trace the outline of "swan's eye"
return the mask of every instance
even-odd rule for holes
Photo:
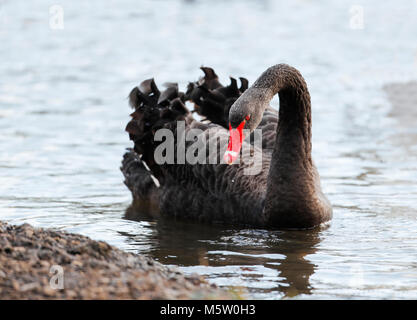
[[[247,122],[250,118],[250,115],[248,115],[245,117],[245,118]]]

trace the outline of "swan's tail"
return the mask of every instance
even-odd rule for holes
[[[185,95],[185,99],[194,102],[194,111],[214,123],[221,125],[226,128],[228,128],[229,111],[231,106],[236,100],[248,87],[248,80],[244,78],[239,78],[241,83],[240,87],[238,87],[237,80],[231,77],[231,82],[228,86],[224,86],[219,82],[218,77],[214,70],[208,67],[201,67],[201,69],[204,73],[204,77],[197,81],[189,83],[187,91]]]
[[[160,169],[154,160],[154,153],[155,149],[160,142],[154,140],[154,135],[157,130],[163,128],[171,128],[175,126],[176,121],[191,119],[191,114],[185,105],[184,93],[180,92],[176,83],[168,83],[165,90],[161,92],[156,85],[153,79],[149,79],[144,81],[130,92],[129,97],[129,102],[131,106],[135,111],[131,114],[132,119],[130,120],[125,129],[129,134],[130,139],[134,141],[134,150],[148,166],[153,174],[160,179]]]
[[[124,183],[133,194],[141,199],[145,199],[149,197],[149,195],[155,188],[159,186],[159,183],[149,170],[144,162],[140,158],[133,150],[129,148],[123,157],[121,169],[125,178]]]
[[[153,215],[157,216],[159,213],[159,182],[153,175],[147,166],[145,162],[141,160],[139,155],[132,149],[128,149],[123,158],[121,169],[125,178],[124,183],[132,193],[133,197],[133,201],[126,213],[126,217],[134,218],[139,213],[144,213],[148,215]]]

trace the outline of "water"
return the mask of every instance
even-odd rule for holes
[[[100,2],[62,1],[64,29],[50,29],[50,1],[2,1],[0,7],[0,219],[18,224],[26,222],[36,226],[57,228],[104,240],[123,249],[151,256],[165,264],[178,266],[185,272],[198,272],[219,285],[230,287],[258,299],[307,298],[417,298],[417,116],[412,106],[391,104],[382,86],[417,79],[417,2],[339,1],[295,1],[279,3],[271,1],[137,1]],[[119,170],[122,154],[131,144],[123,130],[128,118],[127,94],[141,80],[154,76],[157,82],[178,81],[181,88],[201,75],[200,65],[213,66],[225,84],[229,75],[247,77],[252,83],[266,67],[281,62],[289,63],[301,70],[310,88],[313,106],[313,155],[322,178],[323,187],[334,207],[334,217],[330,226],[313,231],[293,232],[225,228],[151,220],[128,213],[129,219],[124,218],[131,198]],[[363,24],[357,21],[358,7],[363,8]]]

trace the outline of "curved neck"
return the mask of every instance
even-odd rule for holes
[[[279,117],[274,148],[268,176],[264,213],[264,219],[269,226],[290,227],[307,227],[316,222],[316,214],[311,210],[314,206],[317,189],[311,155],[311,107],[310,96],[304,79],[297,70],[287,65],[276,65],[266,70],[253,85],[254,89],[259,88],[267,89],[269,101],[277,93],[280,100]]]
[[[294,68],[284,64],[280,64],[269,68],[257,79],[251,88],[267,90],[265,99],[269,102],[277,93],[279,96],[280,106],[276,140],[274,149],[279,149],[282,151],[293,151],[297,150],[299,154],[298,158],[311,163],[311,106],[310,95],[305,81],[299,71]]]

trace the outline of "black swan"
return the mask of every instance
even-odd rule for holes
[[[205,75],[199,81],[190,83],[185,93],[178,91],[178,84],[168,83],[166,90],[160,92],[153,79],[145,80],[129,94],[130,105],[136,110],[131,114],[132,119],[125,128],[135,146],[124,155],[121,169],[125,177],[125,183],[132,193],[133,201],[137,208],[154,216],[160,215],[202,222],[230,224],[236,226],[249,226],[273,229],[310,229],[332,219],[332,207],[321,189],[319,175],[311,157],[311,102],[306,83],[299,71],[285,64],[280,64],[267,68],[249,89],[247,79],[240,78],[241,87],[233,77],[229,86],[222,86],[213,68],[201,67]],[[183,121],[186,132],[198,128],[208,141],[216,140],[216,150],[209,149],[207,144],[206,162],[192,163],[179,163],[177,153],[180,143],[177,134],[177,121]],[[173,130],[175,164],[158,164],[153,155],[162,141],[155,139],[155,133],[162,128]],[[245,174],[245,170],[254,165],[249,159],[250,155],[259,150],[259,146],[254,146],[251,139],[243,137],[243,129],[247,129],[253,135],[256,129],[260,129],[262,138],[260,171],[254,175]],[[196,121],[185,105],[186,100],[194,103],[194,111],[204,117],[202,121]],[[276,93],[279,97],[279,113],[270,107],[269,103]],[[187,151],[191,148],[193,141],[185,141],[185,147]],[[217,162],[212,165],[209,158],[214,152]],[[241,151],[245,146],[251,151],[244,156]],[[241,158],[237,164],[227,165],[234,162],[240,152]]]

